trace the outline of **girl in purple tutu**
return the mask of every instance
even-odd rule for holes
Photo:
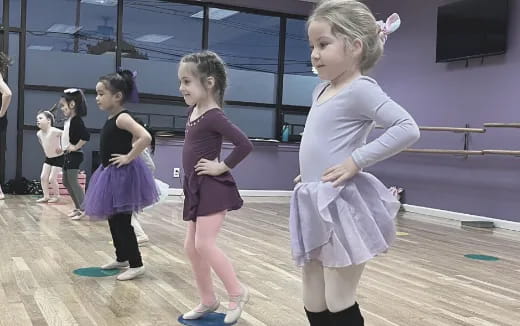
[[[308,20],[308,34],[311,47],[311,61],[320,78],[326,81],[317,86],[312,97],[312,105],[306,123],[299,151],[300,172],[291,202],[290,229],[293,260],[303,268],[303,299],[307,316],[311,325],[329,326],[344,325],[357,326],[364,325],[364,319],[356,302],[357,287],[366,262],[387,250],[395,238],[394,219],[401,205],[380,181],[362,169],[395,155],[419,139],[419,130],[413,118],[399,105],[387,96],[375,81],[364,74],[375,65],[383,52],[383,46],[388,34],[399,27],[400,19],[396,13],[385,22],[377,22],[367,6],[356,0],[331,0],[320,2]],[[377,123],[387,129],[380,137],[367,144],[367,136]]]
[[[185,245],[185,249],[190,260],[200,296],[201,302],[198,306],[183,315],[183,319],[198,319],[218,309],[220,304],[214,290],[211,274],[212,269],[222,281],[229,296],[230,301],[224,322],[230,325],[238,320],[249,297],[248,289],[239,282],[231,262],[224,252],[216,246],[216,239],[223,223],[227,211],[239,209],[243,203],[230,171],[250,153],[252,145],[245,134],[228,120],[222,109],[225,89],[227,84],[225,66],[219,56],[211,51],[186,55],[181,61],[179,68],[180,91],[189,107],[188,118],[183,154],[184,181],[183,188],[185,196],[183,217],[188,223]],[[220,160],[220,155],[223,137],[232,142],[236,147],[224,160]]]
[[[100,149],[101,165],[91,177],[84,204],[86,214],[95,218],[107,218],[109,224],[114,246],[116,250],[116,260],[101,267],[103,269],[117,269],[130,268],[116,277],[120,281],[129,280],[141,275],[145,272],[133,227],[131,223],[132,214],[158,201],[158,194],[152,173],[139,156],[142,151],[150,145],[151,137],[144,127],[137,123],[123,106],[126,101],[137,101],[138,97],[133,73],[127,70],[119,72],[107,75],[100,78],[96,86],[97,97],[96,101],[100,109],[108,113],[108,119],[100,132]]]

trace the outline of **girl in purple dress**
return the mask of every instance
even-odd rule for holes
[[[225,320],[225,324],[232,324],[238,320],[249,297],[248,289],[240,283],[229,259],[216,245],[216,239],[225,217],[226,211],[239,209],[243,203],[234,180],[229,171],[245,158],[252,149],[252,144],[244,133],[228,120],[222,109],[224,93],[226,86],[226,73],[223,61],[213,52],[206,51],[185,56],[181,61],[179,68],[180,91],[189,107],[188,119],[183,154],[184,181],[183,185],[185,197],[183,219],[189,221],[185,243],[185,249],[190,260],[201,300],[200,305],[183,315],[183,319],[198,319],[218,309],[220,304],[215,294],[211,276],[212,268],[222,281],[229,295],[230,301]],[[221,161],[220,156],[223,137],[232,142],[236,146],[229,156]]]

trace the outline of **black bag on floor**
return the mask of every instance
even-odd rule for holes
[[[36,180],[32,180],[28,185],[28,193],[32,195],[43,195],[43,191],[41,186],[41,182]]]
[[[11,193],[18,195],[25,195],[29,194],[29,182],[26,178],[22,177],[17,177],[14,181]]]

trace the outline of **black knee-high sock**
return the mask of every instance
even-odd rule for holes
[[[311,326],[331,326],[333,325],[331,319],[331,312],[328,310],[316,313],[308,311],[309,310],[305,309],[306,314]]]
[[[358,302],[354,304],[354,305],[342,311],[335,313],[331,313],[332,326],[364,326],[364,319],[359,308]]]

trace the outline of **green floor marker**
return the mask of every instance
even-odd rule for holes
[[[492,256],[483,255],[477,254],[466,254],[465,257],[470,259],[488,261],[498,261],[499,259],[499,258]]]
[[[99,267],[89,267],[87,268],[82,268],[74,270],[73,273],[80,276],[91,277],[104,277],[113,276],[121,272],[117,269],[108,270],[104,270]]]
[[[396,232],[396,235],[399,236],[408,236],[409,234],[405,232]]]

